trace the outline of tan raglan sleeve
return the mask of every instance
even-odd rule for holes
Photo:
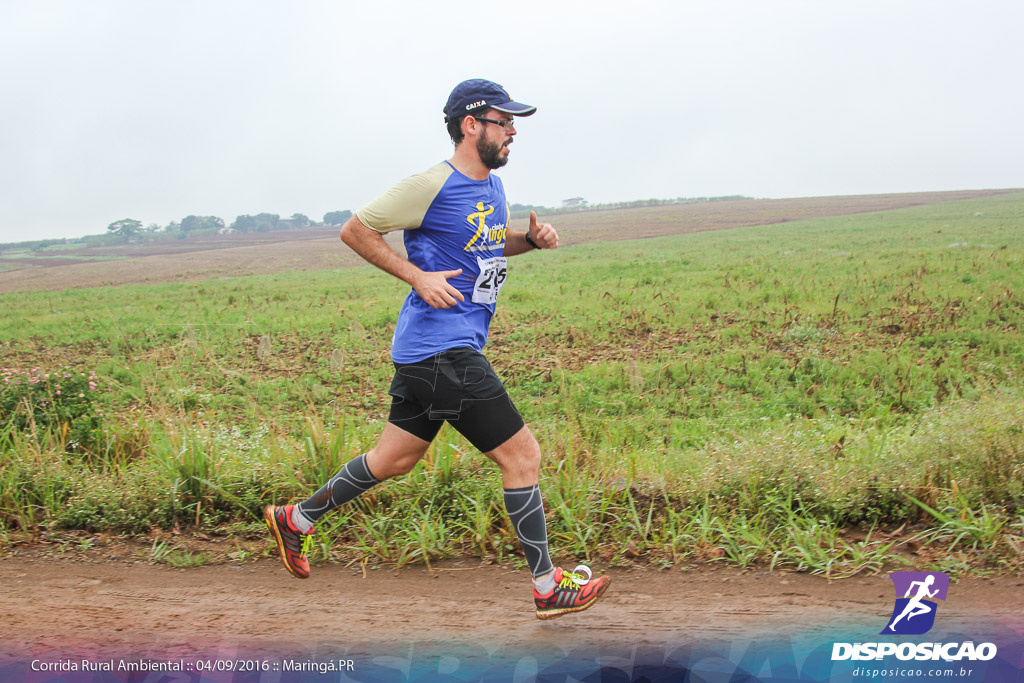
[[[385,192],[356,212],[358,219],[366,226],[382,234],[397,230],[415,229],[421,226],[424,216],[452,172],[452,167],[443,162],[423,172],[407,178]]]

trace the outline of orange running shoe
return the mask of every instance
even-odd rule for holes
[[[592,580],[589,575],[589,569],[581,566],[576,569],[586,569],[587,574],[566,572],[559,568],[555,569],[554,579],[556,584],[552,592],[542,597],[534,588],[534,596],[536,607],[536,616],[540,619],[551,619],[568,613],[581,611],[593,605],[608,587],[610,579],[607,575]]]
[[[303,537],[313,533],[312,527],[305,535],[292,526],[291,516],[293,505],[278,507],[269,504],[264,511],[264,519],[278,547],[281,558],[285,566],[292,575],[301,579],[309,578],[309,564],[303,548]]]

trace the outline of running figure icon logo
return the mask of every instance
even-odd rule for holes
[[[938,605],[936,600],[946,600],[949,584],[948,576],[941,572],[894,572],[890,574],[897,596],[893,612],[888,624],[881,634],[919,635],[928,632],[933,626]]]

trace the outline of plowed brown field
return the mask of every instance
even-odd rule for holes
[[[0,293],[33,290],[54,290],[97,286],[192,281],[214,278],[299,270],[322,270],[364,264],[362,260],[339,241],[336,228],[317,228],[305,230],[228,236],[155,245],[132,245],[64,251],[61,259],[21,259],[4,261],[2,267],[20,269],[0,273]],[[808,218],[898,209],[919,205],[997,195],[1019,190],[977,190],[964,191],[779,199],[743,200],[563,214],[546,217],[559,231],[563,245],[642,238],[787,222]],[[118,260],[70,262],[76,256],[114,257]],[[401,235],[388,235],[390,245],[401,252]],[[525,220],[512,221],[512,227],[525,228]]]

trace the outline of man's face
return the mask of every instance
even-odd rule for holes
[[[509,152],[508,146],[512,143],[515,132],[514,126],[510,125],[503,127],[497,124],[488,122],[480,119],[486,119],[512,122],[513,115],[490,110],[479,117],[475,117],[482,128],[482,132],[477,141],[477,150],[482,163],[489,169],[494,170],[502,167],[507,163]]]

